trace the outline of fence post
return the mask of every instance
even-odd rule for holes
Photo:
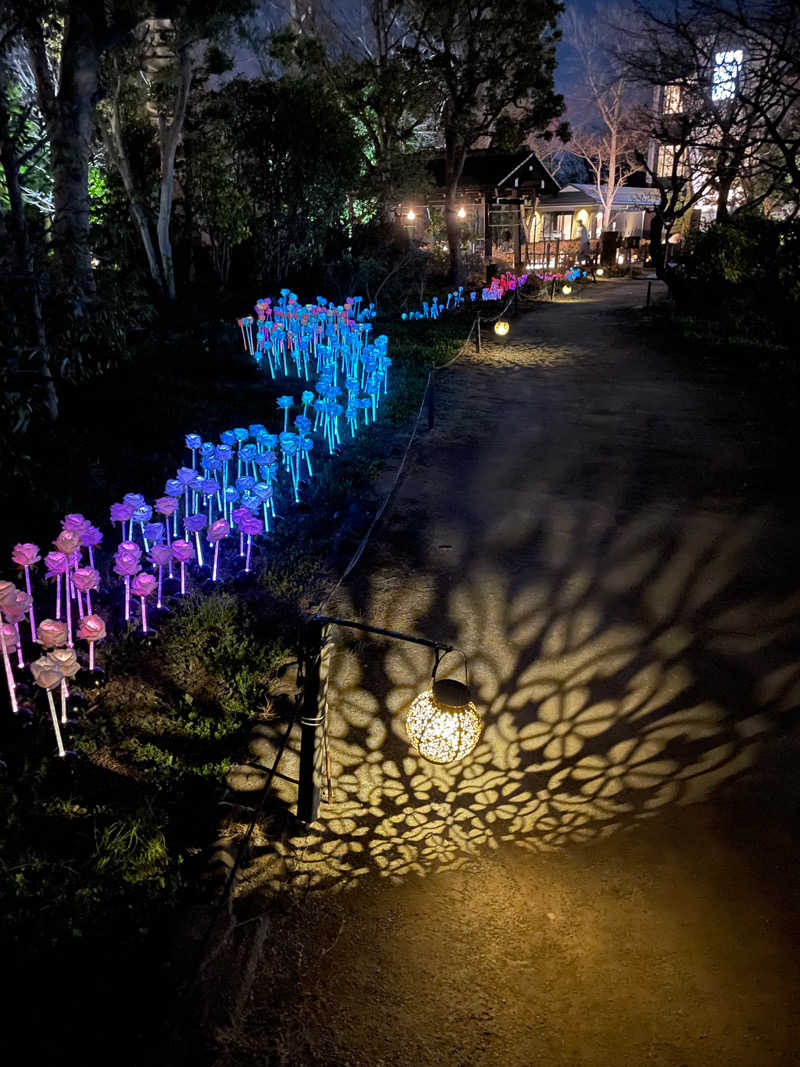
[[[647,285],[646,303],[645,307],[649,308],[651,301],[651,291],[652,283],[649,279]]]
[[[480,313],[477,314],[476,321],[476,350],[479,354],[481,351],[481,324]]]
[[[320,768],[322,749],[320,741],[326,713],[325,700],[321,696],[321,673],[323,649],[326,628],[324,623],[314,619],[307,623],[303,637],[304,679],[301,720],[301,740],[297,813],[299,819],[309,825],[315,820],[318,813],[320,793]]]
[[[430,372],[428,382],[427,403],[428,429],[431,430],[434,428],[435,414],[434,378],[433,371]]]

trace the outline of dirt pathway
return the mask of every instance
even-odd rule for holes
[[[254,863],[241,887],[251,902],[285,876],[310,889],[297,952],[280,978],[271,959],[256,983],[235,1050],[236,1063],[517,1067],[619,1067],[795,1064],[800,1046],[797,884],[791,863],[799,811],[794,726],[799,696],[797,523],[772,489],[745,398],[711,381],[688,380],[636,325],[629,308],[643,303],[644,282],[605,282],[575,301],[543,305],[512,325],[510,343],[467,356],[440,377],[435,430],[422,435],[380,536],[332,607],[342,616],[453,642],[465,651],[486,730],[474,754],[458,765],[437,768],[413,756],[403,730],[403,709],[430,676],[430,659],[421,648],[337,634],[331,669],[330,752],[334,793],[308,837]]]

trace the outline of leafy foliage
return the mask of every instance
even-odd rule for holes
[[[717,222],[704,231],[691,233],[685,253],[671,275],[670,286],[676,300],[683,308],[702,308],[706,315],[723,317],[730,322],[739,319],[747,322],[751,336],[787,342],[794,336],[800,304],[800,224],[769,219],[759,215],[740,212],[723,222]]]

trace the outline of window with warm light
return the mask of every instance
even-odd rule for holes
[[[673,84],[665,86],[664,90],[663,105],[663,113],[668,114],[676,114],[681,112],[682,108],[682,94],[680,85]]]
[[[685,176],[687,172],[686,164],[684,159],[678,156],[678,150],[677,146],[671,145],[661,145],[659,148],[656,167],[656,173],[658,178],[671,178],[675,175],[680,176]]]
[[[735,50],[723,51],[715,53],[712,80],[711,98],[714,103],[734,99],[743,61],[743,52],[740,48]]]

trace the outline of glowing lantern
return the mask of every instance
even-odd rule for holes
[[[406,720],[406,729],[412,743],[424,759],[434,763],[445,764],[461,760],[473,750],[481,734],[482,723],[467,686],[453,679],[446,679],[439,681],[434,680],[431,688],[412,702]]]
[[[604,276],[604,268],[600,267],[595,272],[597,276]]]
[[[565,284],[561,290],[562,294],[566,296],[570,295],[572,292],[572,288],[570,284]]]
[[[416,215],[413,209],[409,209],[407,213],[407,219],[411,221],[415,221]]]
[[[494,324],[494,333],[498,336],[504,336],[508,334],[510,327],[508,321],[500,319]]]
[[[466,212],[464,208],[460,207],[457,213],[458,218],[463,219],[466,217]]]

